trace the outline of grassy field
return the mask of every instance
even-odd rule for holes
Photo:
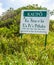
[[[8,39],[5,37],[0,37],[0,65],[54,65],[54,34],[51,33],[54,33],[54,32],[49,32],[47,41],[47,45],[45,49],[44,45],[45,39],[45,35],[38,35],[24,34],[21,39],[21,36],[17,37],[9,38]]]

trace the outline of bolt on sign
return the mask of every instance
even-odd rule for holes
[[[20,29],[20,33],[28,33],[31,34],[29,33],[34,34],[48,34],[49,30],[49,11],[47,10],[22,10],[21,15]]]

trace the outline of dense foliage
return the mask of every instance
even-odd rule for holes
[[[11,8],[4,13],[3,14],[3,15],[0,19],[0,65],[54,65],[54,21],[52,20],[50,20],[49,24],[50,22],[49,30],[50,28],[47,40],[47,45],[45,49],[44,45],[45,39],[45,35],[38,34],[40,35],[36,34],[21,34],[19,33],[20,25],[21,10],[26,9],[32,9],[30,10],[35,9],[39,9],[37,10],[43,9],[47,9],[45,8],[40,7],[42,6],[38,7],[38,5],[28,5],[30,6],[20,8],[16,10],[15,10],[12,8]]]

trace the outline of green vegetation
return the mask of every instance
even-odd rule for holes
[[[48,29],[50,29],[47,40],[47,43],[46,50],[44,46],[45,39],[45,35],[41,35],[40,33],[40,35],[36,34],[21,34],[19,33],[20,25],[21,10],[26,9],[32,9],[30,10],[35,9],[40,9],[38,10],[43,9],[48,9],[46,8],[38,7],[38,5],[34,6],[36,5],[28,5],[30,6],[20,8],[16,10],[15,10],[12,8],[11,8],[3,14],[3,15],[0,19],[0,65],[54,65],[54,21],[52,20],[50,20],[50,28]]]

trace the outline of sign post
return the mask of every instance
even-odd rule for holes
[[[46,47],[47,39],[47,35],[49,31],[49,11],[47,10],[22,10],[21,17],[20,29],[20,33],[25,33],[29,34],[27,33],[32,34],[46,34],[45,39],[45,45]]]
[[[45,42],[44,46],[46,47],[47,43],[47,33],[45,36]]]

